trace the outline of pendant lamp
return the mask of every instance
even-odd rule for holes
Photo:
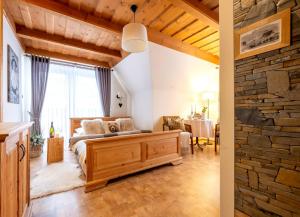
[[[143,24],[139,23],[135,23],[135,14],[137,9],[137,5],[132,5],[130,9],[134,14],[134,22],[128,24],[123,27],[122,42],[122,49],[128,52],[133,53],[143,52],[146,48],[148,41],[147,30],[145,26]]]

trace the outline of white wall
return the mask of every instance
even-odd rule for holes
[[[132,116],[136,122],[137,128],[144,129],[162,130],[161,116],[166,115],[179,115],[185,119],[191,112],[191,106],[197,103],[198,112],[200,112],[200,106],[207,106],[207,101],[202,100],[202,93],[206,91],[210,91],[214,92],[214,98],[210,103],[210,118],[217,122],[219,115],[219,99],[218,95],[219,77],[219,71],[215,65],[200,59],[150,42],[149,47],[146,51],[142,53],[132,54],[115,66],[118,75],[128,89],[131,96],[132,106]]]
[[[149,49],[150,53],[150,61],[152,78],[154,107],[153,109],[154,129],[157,130],[162,130],[162,121],[161,117],[165,115],[179,115],[185,119],[191,112],[191,106],[196,104],[198,113],[203,106],[207,106],[207,101],[203,99],[203,93],[208,91],[213,93],[213,99],[210,100],[210,119],[216,122],[219,117],[219,102],[218,97],[219,87],[219,71],[216,65],[192,56],[170,49],[154,43],[150,43]]]
[[[21,73],[22,67],[22,58],[24,53],[22,48],[19,43],[5,16],[4,15],[3,22],[3,70],[2,91],[3,95],[1,96],[3,100],[3,121],[6,122],[15,122],[22,121],[22,92],[21,94],[22,86],[22,71]],[[8,48],[7,47],[9,44],[18,57],[19,59],[19,71],[20,77],[19,81],[20,95],[20,104],[16,104],[8,103],[7,94],[8,77],[7,72],[7,52]]]
[[[117,75],[122,81],[126,86],[130,95],[131,99],[131,115],[133,118],[135,123],[135,127],[139,129],[153,129],[153,107],[152,86],[149,59],[149,54],[148,50],[144,52],[136,54],[132,54],[127,57],[114,67]]]
[[[118,117],[124,116],[128,116],[131,114],[130,111],[131,105],[127,102],[130,102],[130,96],[126,88],[122,83],[122,82],[118,77],[117,73],[114,71],[112,71],[111,84],[111,116]],[[121,100],[117,99],[117,93],[120,97],[121,95]],[[122,105],[120,108],[119,104],[121,101]]]

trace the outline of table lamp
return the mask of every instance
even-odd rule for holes
[[[210,106],[209,108],[210,104],[210,100],[214,98],[214,93],[209,91],[205,92],[202,94],[202,96],[203,100],[207,100],[207,104],[208,114],[208,120],[209,118]]]

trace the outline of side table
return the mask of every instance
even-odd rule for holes
[[[64,157],[64,138],[62,137],[56,137],[54,138],[48,138],[47,141],[47,160],[48,164],[51,163],[55,162],[62,161]]]

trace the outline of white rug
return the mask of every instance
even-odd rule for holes
[[[52,163],[38,171],[36,175],[32,178],[31,183],[31,199],[37,198],[56,193],[67,191],[84,185],[85,181],[82,175],[82,171],[79,165],[74,163],[66,162],[61,162],[57,163]]]

